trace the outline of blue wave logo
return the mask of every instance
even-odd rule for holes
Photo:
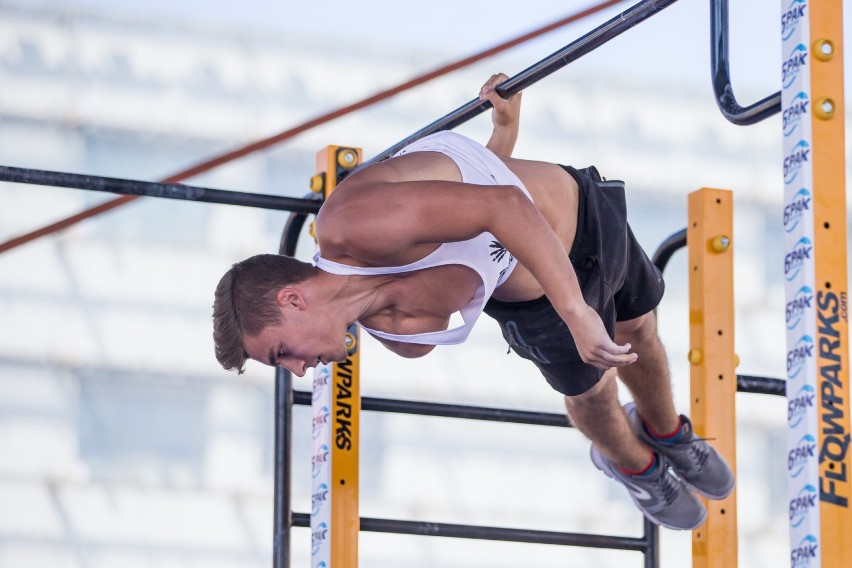
[[[799,92],[793,99],[788,107],[782,113],[782,121],[784,136],[789,137],[795,131],[801,120],[801,118],[807,114],[810,101],[805,92]]]
[[[326,540],[328,533],[328,527],[325,522],[321,522],[311,533],[312,547],[312,555],[316,555],[319,551],[321,544]]]
[[[312,495],[312,515],[316,516],[319,513],[320,509],[327,500],[329,491],[327,484],[322,483]]]
[[[806,434],[798,441],[795,447],[788,452],[788,473],[791,478],[797,478],[804,470],[809,459],[816,459],[816,438],[810,434]]]
[[[801,371],[804,368],[805,362],[813,356],[814,344],[813,339],[807,335],[803,335],[793,348],[787,352],[787,374],[789,379],[795,378]]]
[[[313,417],[312,422],[312,429],[313,439],[316,440],[324,430],[325,427],[328,423],[330,412],[327,406],[322,406],[318,414]]]
[[[812,252],[813,248],[812,243],[807,237],[802,237],[794,245],[791,251],[785,255],[784,266],[785,277],[788,282],[792,281],[801,271],[806,261],[811,259]]]
[[[785,185],[789,185],[795,180],[804,164],[810,161],[810,154],[811,150],[809,144],[804,140],[800,140],[793,148],[790,154],[784,157],[783,168]]]
[[[811,534],[809,534],[801,539],[797,545],[791,552],[791,568],[806,568],[810,566],[812,560],[816,561],[819,544],[817,538]]]
[[[790,428],[794,428],[799,425],[808,411],[815,408],[814,404],[815,396],[815,389],[809,385],[803,385],[793,398],[788,398],[788,424]]]
[[[318,402],[328,384],[330,376],[330,372],[328,366],[322,366],[315,369],[314,374],[312,393],[312,402]]]
[[[781,33],[783,42],[788,40],[795,32],[801,19],[805,17],[805,10],[807,6],[806,0],[793,0],[785,12],[781,15]]]
[[[783,88],[789,88],[798,76],[800,71],[806,66],[808,54],[806,46],[800,43],[789,54],[782,64],[782,80]]]
[[[809,190],[805,188],[801,188],[792,198],[788,204],[784,206],[783,217],[785,232],[790,233],[797,227],[806,212],[810,211],[810,207],[812,198]]]
[[[327,445],[323,444],[319,449],[312,457],[312,477],[316,478],[322,470],[322,469],[327,462],[328,461],[329,449]]]
[[[813,296],[813,290],[807,286],[801,286],[792,299],[786,305],[785,313],[786,317],[786,326],[788,330],[792,330],[801,322],[802,318],[806,311],[812,308]]]
[[[795,528],[801,525],[807,517],[810,511],[817,507],[818,501],[818,493],[813,485],[807,484],[800,491],[789,503],[788,513],[790,525]]]

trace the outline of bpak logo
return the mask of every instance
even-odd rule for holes
[[[790,233],[796,228],[803,217],[804,213],[810,210],[811,198],[810,192],[805,188],[801,188],[793,197],[791,201],[785,206],[783,216],[785,232]]]
[[[814,344],[813,339],[807,335],[803,335],[792,349],[787,352],[787,374],[789,379],[795,378],[801,371],[806,361],[813,356]]]
[[[321,397],[329,382],[330,376],[330,371],[328,366],[324,365],[316,368],[314,374],[312,393],[312,402],[317,402]]]
[[[782,65],[782,78],[783,88],[789,88],[794,82],[802,68],[806,65],[808,53],[805,45],[800,43],[789,54]]]
[[[328,525],[324,522],[320,522],[316,529],[312,531],[311,537],[312,543],[312,556],[317,554],[322,543],[327,537],[328,529]]]
[[[323,482],[312,495],[312,515],[317,515],[320,509],[327,500],[329,491],[328,486]]]
[[[816,458],[816,439],[811,434],[807,434],[798,441],[795,447],[788,452],[788,473],[791,478],[797,478],[804,470],[808,460],[812,458]]]
[[[804,486],[797,496],[790,500],[789,505],[789,522],[792,527],[797,527],[802,524],[807,517],[808,513],[817,506],[817,491],[813,485],[808,484]]]
[[[818,547],[818,540],[812,535],[808,533],[791,552],[791,568],[805,568],[811,565],[811,560],[816,559]]]
[[[782,40],[785,41],[791,37],[797,28],[800,19],[804,18],[807,5],[806,0],[793,0],[790,5],[781,17],[781,28]]]
[[[788,282],[793,280],[799,274],[803,267],[806,260],[810,260],[813,248],[812,243],[807,237],[802,237],[796,242],[791,251],[785,256],[784,265],[785,278]]]
[[[319,449],[319,451],[312,456],[312,477],[316,478],[319,474],[323,467],[328,461],[329,449],[327,445],[323,444]]]
[[[788,330],[794,329],[800,322],[806,310],[811,309],[813,300],[813,290],[807,286],[802,286],[796,293],[790,302],[786,303],[786,325]]]
[[[793,99],[790,105],[782,113],[782,120],[784,136],[789,137],[796,129],[799,124],[801,119],[808,111],[809,101],[807,95],[803,92],[799,92]]]
[[[810,157],[810,148],[808,144],[805,140],[800,140],[793,148],[792,152],[784,158],[783,164],[784,180],[786,185],[791,184],[797,177],[804,163],[808,162]]]
[[[312,418],[312,427],[313,439],[317,439],[324,430],[324,429],[328,423],[330,412],[327,406],[323,406],[317,415]]]
[[[794,397],[788,400],[788,421],[789,427],[794,428],[800,424],[808,410],[814,408],[815,390],[811,385],[804,385],[796,394]]]

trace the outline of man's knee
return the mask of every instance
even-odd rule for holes
[[[605,372],[598,383],[586,391],[577,395],[564,397],[566,405],[569,409],[578,405],[587,406],[591,406],[608,402],[617,397],[617,386],[615,381],[617,374],[616,369],[612,368]]]
[[[658,340],[656,314],[652,311],[638,317],[630,320],[616,322],[614,331],[615,341],[620,344],[629,343],[633,345],[641,344]]]

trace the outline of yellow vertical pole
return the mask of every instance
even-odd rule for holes
[[[332,363],[328,420],[330,448],[330,473],[328,487],[328,499],[330,507],[330,521],[327,528],[329,547],[328,561],[322,560],[311,565],[321,565],[330,568],[358,568],[358,538],[360,526],[359,499],[359,442],[360,420],[360,339],[358,327],[353,324],[347,331],[348,358],[344,361]],[[362,157],[360,148],[329,146],[317,153],[317,172],[324,172],[324,177],[311,184],[321,184],[326,197],[335,189],[343,174],[361,163]]]
[[[689,262],[691,397],[691,417],[698,437],[712,439],[714,445],[736,474],[736,427],[735,404],[736,383],[734,342],[733,258],[732,192],[725,190],[703,188],[689,195],[687,239]],[[730,568],[736,566],[738,557],[736,491],[724,500],[716,501],[702,500],[709,511],[706,523],[693,531],[693,566],[703,568]]]
[[[849,351],[847,310],[847,248],[845,174],[842,2],[838,1],[810,2],[810,77],[813,116],[811,120],[813,145],[814,251],[816,306],[816,322],[817,392],[821,553],[822,567],[852,567],[852,492],[850,451]]]

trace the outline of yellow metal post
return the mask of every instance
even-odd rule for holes
[[[709,438],[736,474],[736,426],[735,403],[736,384],[734,336],[732,195],[730,191],[705,188],[689,194],[687,239],[689,260],[691,397],[691,417],[698,437]],[[708,521],[693,532],[693,566],[704,568],[731,568],[737,566],[737,524],[736,491],[720,502],[702,499],[708,510]]]
[[[815,265],[817,388],[819,471],[821,553],[822,567],[852,567],[852,480],[852,464],[849,451],[850,431],[849,347],[847,313],[847,248],[845,176],[843,54],[842,5],[840,1],[810,2],[810,75],[813,115],[812,124],[814,219],[814,261]]]
[[[359,499],[359,441],[360,419],[360,338],[358,328],[353,324],[347,331],[348,358],[331,366],[330,383],[322,416],[327,418],[330,473],[328,477],[327,497],[330,508],[329,522],[324,528],[329,547],[327,559],[316,559],[311,565],[320,565],[329,568],[356,568],[358,564],[358,538],[360,526]],[[311,181],[312,190],[323,191],[326,197],[335,189],[343,174],[361,163],[361,150],[357,148],[329,146],[317,153],[317,174]],[[314,550],[319,549],[315,541]]]

